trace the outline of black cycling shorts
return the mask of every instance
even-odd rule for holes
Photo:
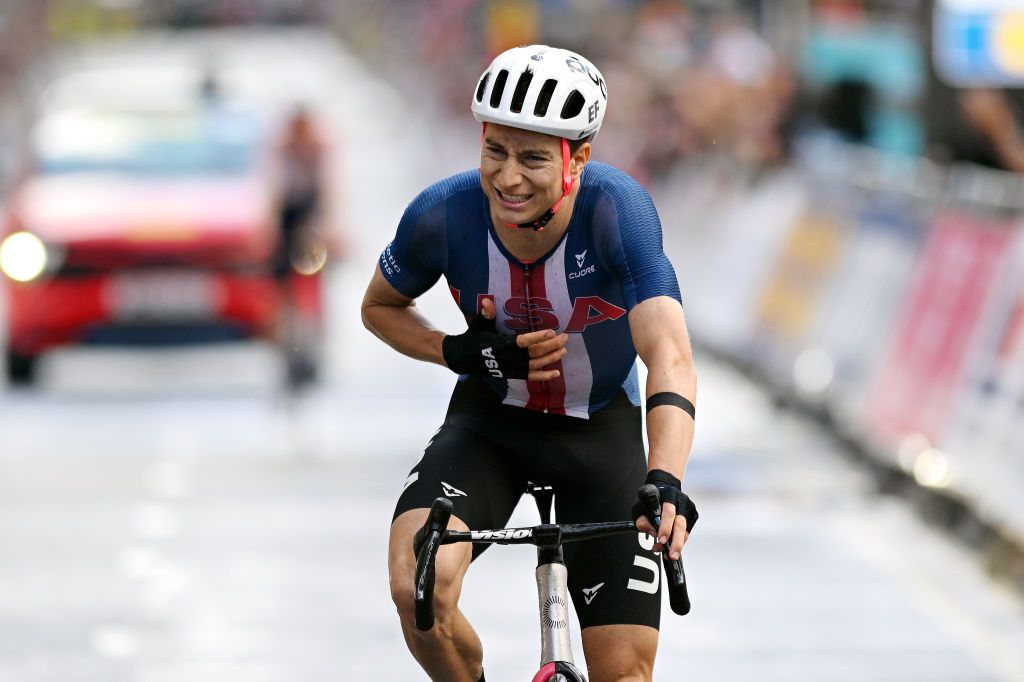
[[[637,489],[644,483],[647,467],[643,444],[641,412],[622,392],[588,420],[538,412],[502,404],[498,396],[479,379],[460,380],[453,394],[445,420],[410,473],[396,507],[394,518],[411,509],[428,508],[436,497],[445,496],[453,502],[453,514],[473,529],[504,528],[530,480],[554,486],[556,519],[560,523],[630,520]],[[564,545],[569,590],[581,627],[612,624],[639,624],[658,628],[660,620],[661,584],[659,557],[652,552],[653,539],[637,532]],[[474,545],[474,560],[488,545]]]

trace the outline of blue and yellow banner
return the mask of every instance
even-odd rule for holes
[[[935,11],[933,53],[937,75],[949,84],[958,87],[972,87],[992,85],[1009,86],[1024,86],[1024,0],[947,0],[938,4]]]

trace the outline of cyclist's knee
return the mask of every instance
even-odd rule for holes
[[[412,551],[412,539],[426,517],[426,510],[416,510],[402,515],[393,523],[389,562],[390,584],[392,599],[403,622],[414,629],[415,612],[414,589],[416,558]],[[435,620],[442,627],[456,611],[464,575],[470,561],[471,550],[469,545],[451,545],[442,547],[437,557],[435,571],[434,604]],[[449,526],[454,529],[464,529],[465,525],[453,517]]]
[[[656,629],[644,626],[628,625],[612,625],[586,628],[583,632],[584,647],[590,671],[590,682],[648,682],[652,680],[654,659],[656,654],[658,634]]]
[[[589,673],[591,682],[651,682],[653,675],[652,667],[644,663],[637,662],[635,666],[620,662],[619,666],[609,669],[591,663]]]
[[[459,595],[461,591],[461,575],[457,581],[451,571],[444,571],[439,568],[436,573],[433,597],[435,620],[438,625],[443,626],[453,615],[457,609]],[[412,625],[415,620],[414,577],[414,570],[409,571],[391,571],[391,596],[401,619],[404,624]]]

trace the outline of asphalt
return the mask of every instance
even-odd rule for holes
[[[153,447],[106,455],[67,448],[26,454],[3,448],[0,471],[0,681],[132,681],[424,679],[405,650],[388,592],[385,548],[393,501],[419,450],[432,431],[412,421],[393,449],[304,452],[274,443],[271,435],[299,417],[269,394],[235,398],[193,396],[183,405],[166,398],[157,403],[194,434],[187,448]],[[841,454],[835,441],[813,423],[779,409],[759,389],[728,367],[702,356],[702,427],[686,481],[703,514],[685,554],[694,608],[688,617],[665,616],[656,680],[803,680],[1024,681],[1024,606],[1014,592],[988,577],[979,558],[922,521],[901,499],[877,495],[873,479]],[[484,640],[489,680],[527,679],[539,653],[530,549],[497,546],[475,563],[467,582],[463,606]],[[211,432],[233,411],[244,414],[263,438],[262,448],[236,435],[233,448]],[[91,420],[111,423],[131,412],[122,401],[109,398],[91,411]],[[536,512],[524,504],[512,524],[534,522]],[[438,420],[444,407],[434,401],[419,410]],[[374,416],[349,412],[335,418],[373,423]],[[388,413],[394,431],[403,429],[403,414]],[[334,403],[328,391],[306,399],[312,402]]]

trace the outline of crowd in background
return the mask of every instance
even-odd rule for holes
[[[713,152],[759,170],[786,159],[794,136],[827,134],[846,141],[929,156],[941,162],[961,161],[1024,172],[1024,135],[1014,110],[1021,107],[1020,95],[993,90],[957,91],[938,82],[930,72],[927,53],[930,17],[920,2],[881,3],[823,0],[778,5],[751,0],[708,2],[692,0],[500,0],[437,0],[425,4],[393,0],[219,0],[211,3],[194,0],[91,0],[87,2],[9,0],[0,10],[0,92],[8,100],[20,74],[54,42],[90,39],[141,28],[180,29],[261,24],[315,24],[330,27],[372,66],[416,96],[419,106],[440,108],[442,116],[469,118],[466,93],[492,57],[510,46],[542,42],[577,50],[599,65],[611,87],[611,103],[596,158],[612,161],[646,182],[665,178],[681,163]],[[843,63],[822,77],[825,52],[815,52],[815,31],[831,23],[839,27],[835,35],[863,33],[869,40],[902,35],[904,47],[870,57],[894,73],[905,60],[903,80],[859,64]]]
[[[24,84],[25,73],[53,43],[96,39],[141,28],[178,29],[255,24],[321,23],[329,25],[374,67],[417,94],[424,106],[440,106],[442,115],[468,117],[467,92],[491,57],[510,46],[543,42],[578,50],[599,65],[612,87],[612,100],[597,157],[612,161],[646,181],[665,176],[677,161],[714,149],[755,165],[776,163],[784,156],[796,82],[791,67],[758,35],[750,15],[740,11],[696,10],[678,0],[625,0],[585,3],[562,0],[505,0],[501,2],[443,0],[427,3],[303,0],[223,0],[219,2],[122,0],[28,2],[6,2],[0,12],[0,92],[6,101],[32,99]],[[4,146],[13,150],[17,135],[13,121],[5,129]],[[22,95],[10,96],[20,86]],[[10,105],[3,114],[14,115]]]
[[[353,3],[339,12],[347,17],[338,24],[339,30],[376,65],[430,102],[441,102],[444,116],[469,118],[467,94],[492,56],[511,46],[535,43],[553,44],[581,52],[599,66],[611,88],[608,114],[595,155],[615,163],[645,181],[664,177],[680,159],[691,158],[713,149],[756,165],[772,165],[784,157],[796,85],[792,68],[757,32],[750,15],[738,10],[696,10],[677,0],[606,2],[599,9],[582,3],[517,1],[482,3],[466,0],[447,0],[413,5],[395,2]]]
[[[468,118],[467,90],[493,56],[511,46],[542,42],[577,50],[598,64],[610,86],[611,103],[596,156],[614,162],[644,181],[659,181],[682,163],[711,153],[756,169],[774,166],[787,158],[795,136],[825,136],[905,154],[928,156],[941,163],[966,162],[1003,170],[1024,171],[1024,137],[1014,109],[1020,109],[1021,95],[994,89],[954,89],[934,78],[927,53],[930,27],[928,12],[905,10],[916,3],[891,3],[902,11],[852,12],[850,7],[873,4],[820,1],[787,5],[774,24],[804,25],[808,33],[840,37],[831,41],[810,39],[783,47],[768,22],[764,2],[701,3],[678,0],[607,0],[587,4],[565,0],[507,0],[500,2],[445,0],[424,4],[346,1],[332,8],[333,22],[340,34],[377,68],[399,82],[427,107],[440,104],[443,116]],[[820,64],[843,49],[864,53],[830,67]],[[844,34],[863,36],[861,47],[843,46]],[[872,44],[892,45],[870,54]]]

